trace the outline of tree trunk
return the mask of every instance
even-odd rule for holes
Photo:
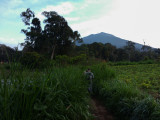
[[[51,56],[51,59],[52,61],[54,56],[56,45],[54,45]]]

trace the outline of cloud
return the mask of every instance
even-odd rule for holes
[[[69,13],[73,12],[74,8],[73,4],[70,2],[64,2],[56,6],[49,5],[45,7],[47,8],[44,8],[40,11],[54,11],[58,12],[58,14],[64,15],[71,14]]]
[[[24,38],[23,39],[21,38],[16,39],[14,38],[4,37],[0,37],[0,44],[5,44],[10,46],[11,47],[17,47],[19,43],[25,42],[23,40]]]
[[[58,14],[63,15],[67,15],[74,11],[75,7],[74,6],[71,2],[62,2],[62,3],[55,6],[51,5],[46,6],[46,7],[41,9],[39,13],[38,11],[36,15],[42,22],[45,18],[42,14],[43,11],[49,11],[47,12],[52,11],[56,11]],[[72,18],[68,17],[69,20],[74,21],[75,19],[79,19],[77,18]]]
[[[68,22],[72,22],[77,21],[81,18],[77,17],[67,17],[65,18]]]
[[[85,9],[89,8],[93,6],[94,7],[96,7],[99,6],[97,7],[101,6],[100,9],[104,7],[104,6],[111,5],[109,4],[115,0],[84,0],[84,1],[80,7],[80,9]],[[98,8],[97,10],[99,10]]]
[[[111,10],[107,12],[103,12],[97,19],[91,17],[86,21],[74,24],[70,24],[73,29],[74,30],[78,30],[81,34],[83,37],[93,33],[104,32],[110,33],[119,37],[136,42],[143,44],[143,39],[144,39],[147,45],[153,46],[159,48],[160,48],[160,42],[159,44],[160,35],[159,37],[160,25],[160,18],[158,15],[160,14],[160,10],[159,6],[160,2],[159,0],[152,0],[154,1],[148,0],[113,0],[115,1],[111,4],[112,9]]]
[[[69,2],[45,2],[43,1],[43,8],[41,7],[42,3],[37,0],[33,0],[33,3],[30,2],[31,0],[27,1],[21,0],[2,0],[3,2],[0,1],[1,6],[0,11],[5,11],[0,15],[1,27],[7,28],[4,24],[5,23],[10,27],[7,23],[12,22],[18,26],[20,19],[19,15],[23,11],[27,9],[22,7],[29,5],[33,7],[37,17],[42,21],[46,18],[40,14],[44,11],[56,11],[58,14],[63,15],[73,29],[79,31],[83,37],[90,34],[101,32],[105,32],[110,33],[119,37],[137,42],[143,43],[143,38],[147,44],[160,48],[159,38],[160,39],[159,33],[160,29],[160,6],[159,8],[160,0],[83,0],[78,2],[73,0]],[[18,39],[12,39],[8,37],[3,36],[3,38],[0,38],[0,42],[3,41],[3,42],[8,41],[8,43],[13,43]],[[15,27],[9,29],[17,30]],[[54,3],[54,5],[50,4]],[[1,30],[5,30],[3,29],[1,28]]]
[[[4,0],[0,1],[1,7],[0,6],[0,11],[5,11],[0,14],[1,19],[6,19],[4,20],[9,19],[11,20],[13,18],[14,18],[18,16],[19,17],[21,11],[25,9],[20,6],[22,6],[24,2],[21,0],[9,0],[3,1]]]

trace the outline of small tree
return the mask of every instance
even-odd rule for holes
[[[130,61],[131,60],[131,56],[133,56],[135,51],[135,43],[131,41],[129,41],[125,44],[127,45],[124,47],[128,54],[129,60]]]

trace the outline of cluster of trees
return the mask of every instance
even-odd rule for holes
[[[83,44],[80,46],[76,46],[75,50],[75,54],[86,54],[87,56],[96,58],[101,59],[108,61],[138,61],[150,59],[159,59],[160,53],[160,49],[152,49],[151,47],[144,45],[142,46],[141,50],[136,49],[135,47],[135,43],[130,41],[129,40],[123,48],[117,48],[109,43],[104,44],[95,42],[91,44]]]
[[[24,46],[23,52],[36,52],[40,54],[44,54],[52,59],[56,56],[54,55],[59,55],[68,54],[75,45],[75,43],[76,41],[81,42],[82,40],[78,31],[73,31],[69,26],[67,22],[64,18],[53,11],[48,12],[46,11],[42,12],[42,15],[46,16],[45,17],[44,22],[43,20],[44,26],[43,30],[41,26],[41,20],[40,22],[39,18],[36,18],[34,12],[32,11],[28,8],[27,10],[21,13],[21,17],[23,22],[24,22],[27,27],[26,29],[22,29],[22,31],[26,36],[25,42],[20,45]]]

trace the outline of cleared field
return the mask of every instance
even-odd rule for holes
[[[160,92],[160,65],[158,64],[141,64],[137,65],[128,65],[114,66],[112,67],[116,73],[117,79],[120,80],[124,81],[128,84],[132,84],[145,91],[146,91],[154,96],[154,97],[159,98],[160,98],[159,94]]]
[[[114,117],[115,116],[120,120],[159,120],[160,118],[160,104],[159,99],[156,99],[146,92],[143,92],[147,90],[148,92],[153,91],[154,95],[158,91],[153,84],[153,83],[150,82],[150,87],[148,87],[146,82],[145,83],[145,85],[143,85],[144,81],[151,81],[149,78],[151,78],[158,81],[156,78],[158,74],[158,70],[154,70],[159,68],[158,65],[139,65],[133,66],[135,65],[129,66],[114,66],[103,65],[99,66],[94,66],[93,70],[95,74],[94,85],[94,91],[95,95],[99,97],[107,108],[114,113]],[[150,75],[150,70],[148,69],[153,69],[152,74],[154,75],[149,76],[147,77],[148,73]],[[147,76],[145,77],[142,76]]]

